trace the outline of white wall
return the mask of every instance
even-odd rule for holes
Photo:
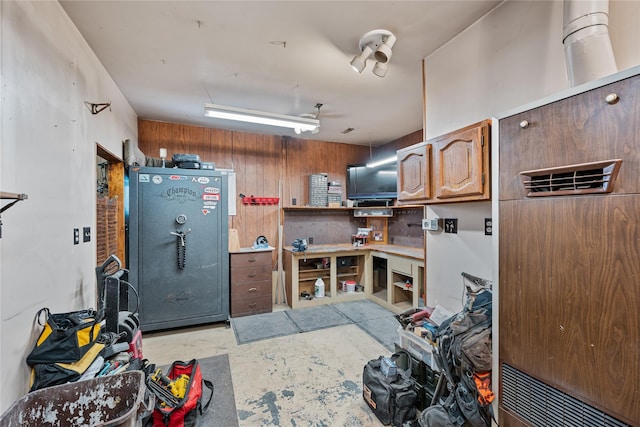
[[[34,316],[39,309],[45,306],[58,313],[95,306],[95,210],[96,178],[95,165],[96,143],[121,156],[123,139],[137,140],[137,116],[58,3],[49,1],[1,1],[0,6],[1,30],[1,101],[0,190],[28,194],[28,200],[22,201],[2,214],[2,236],[0,243],[0,412],[28,391],[29,370],[24,360],[34,344]],[[73,245],[73,229],[91,226],[92,242]],[[111,108],[93,116],[85,105],[85,101],[97,103],[111,102]]]
[[[425,82],[425,131],[428,139],[493,116],[568,88],[562,40],[563,1],[506,1],[424,60]],[[489,279],[493,278],[492,238],[483,235],[483,219],[491,216],[491,203],[433,205],[428,208],[427,217],[459,218],[459,234],[427,233],[427,301],[429,305],[441,304],[456,311],[461,308],[463,289],[460,273],[465,272]],[[619,71],[640,64],[640,2],[610,1],[610,34]]]

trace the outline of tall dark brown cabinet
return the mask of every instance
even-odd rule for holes
[[[501,427],[528,425],[537,426],[569,426],[640,425],[640,67],[572,90],[566,94],[499,119],[499,340],[500,396],[499,420]]]

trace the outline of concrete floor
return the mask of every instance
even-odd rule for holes
[[[176,360],[200,359],[228,353],[233,384],[239,426],[343,426],[347,427],[366,426],[382,426],[362,399],[362,370],[367,361],[390,352],[355,324],[341,326],[238,345],[233,330],[222,325],[210,325],[167,332],[150,333],[143,336],[143,356],[157,365],[167,365]]]

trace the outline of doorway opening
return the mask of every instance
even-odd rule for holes
[[[124,164],[121,159],[100,145],[96,143],[96,234],[96,266],[101,265],[111,254],[115,254],[125,266],[125,251],[124,188]]]

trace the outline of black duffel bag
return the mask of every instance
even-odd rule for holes
[[[394,363],[406,360],[406,364],[396,363],[396,375],[385,375],[381,368],[385,357],[381,355],[378,359],[370,360],[363,368],[363,396],[365,401],[383,425],[392,425],[396,427],[401,427],[407,422],[413,422],[416,418],[417,413],[416,409],[417,395],[415,380],[411,377],[412,367],[412,360],[409,354],[402,350],[389,357]],[[403,369],[398,365],[406,365],[408,369]]]

